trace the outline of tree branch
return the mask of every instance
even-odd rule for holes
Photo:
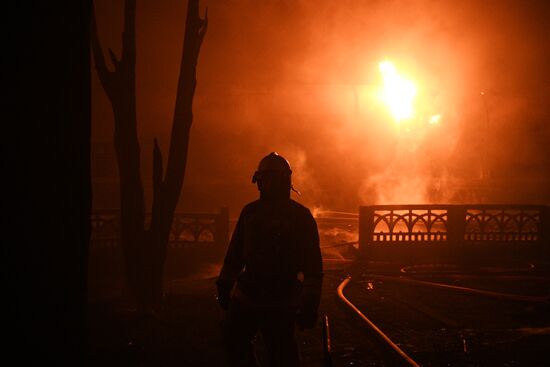
[[[113,64],[116,71],[118,68],[118,66],[120,62],[117,58],[115,54],[114,53],[111,48],[108,48],[108,51],[111,61]]]
[[[190,129],[193,117],[192,106],[196,85],[196,68],[201,44],[206,32],[208,23],[207,15],[203,20],[199,15],[199,0],[189,0],[188,4],[185,33],[178,85],[169,152],[166,171],[165,181],[166,194],[170,202],[167,208],[168,211],[173,211],[178,201],[185,173]]]
[[[112,72],[108,70],[106,65],[104,55],[100,43],[97,28],[95,12],[95,8],[96,7],[92,6],[91,21],[91,43],[95,68],[98,74],[101,83],[105,91],[110,90],[110,85]]]

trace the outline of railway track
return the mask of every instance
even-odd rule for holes
[[[337,294],[341,300],[362,322],[384,353],[388,365],[417,366],[471,366],[494,365],[522,365],[523,361],[529,365],[550,365],[550,358],[543,351],[550,343],[550,318],[547,311],[548,296],[519,294],[461,286],[437,281],[429,281],[400,276],[369,274],[360,279],[354,279],[355,289],[345,291],[352,281],[350,276],[338,285]],[[455,274],[452,278],[471,278],[469,274]],[[526,276],[520,276],[511,279],[529,281],[533,279]],[[544,353],[540,362],[536,357],[529,357],[533,353]],[[547,282],[547,277],[535,277],[538,281]],[[541,308],[530,314],[524,310],[533,310],[535,306]],[[530,337],[529,332],[539,333],[538,337]],[[509,357],[520,353],[522,357]]]
[[[372,330],[375,336],[388,351],[388,357],[392,360],[401,361],[402,364],[414,367],[419,367],[420,365],[415,361],[394,342],[373,322],[366,316],[350,301],[344,296],[344,290],[352,278],[348,277],[338,286],[337,293],[341,300],[357,314],[366,324],[370,330]]]
[[[421,280],[404,277],[380,275],[376,275],[372,278],[392,282],[398,282],[412,285],[429,287],[434,288],[438,288],[460,292],[506,300],[539,303],[549,303],[550,299],[549,295],[543,296],[533,296],[520,294],[506,293],[483,289],[460,286],[439,282]]]

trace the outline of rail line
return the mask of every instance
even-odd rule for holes
[[[410,299],[401,299],[398,295],[387,293],[383,291],[381,299],[385,299],[393,303],[398,304],[439,323],[445,327],[445,338],[450,337],[452,340],[457,337],[462,346],[456,352],[455,358],[463,359],[466,364],[473,363],[471,352],[470,336],[461,330],[468,325],[467,321],[454,319],[434,308],[421,302],[415,302]],[[345,296],[344,291],[352,279],[349,275],[337,286],[337,294],[341,301],[361,319],[367,327],[375,336],[377,343],[384,346],[382,355],[384,359],[399,360],[397,365],[420,366],[420,363],[411,357],[374,322],[361,311],[358,306],[354,304]],[[473,295],[477,297],[489,297],[507,301],[526,302],[545,305],[549,304],[549,297],[533,296],[497,292],[481,289],[464,287],[441,283],[413,279],[397,276],[368,274],[369,279],[408,284],[427,287],[445,289]],[[387,325],[389,329],[385,331],[392,335],[392,326]],[[403,343],[400,335],[397,341]]]
[[[397,282],[424,286],[451,290],[490,297],[499,299],[517,301],[537,303],[550,303],[550,300],[548,296],[531,296],[498,292],[474,288],[452,285],[444,283],[434,282],[414,279],[403,277],[380,275],[372,275],[371,277],[374,279]]]
[[[436,310],[431,307],[417,303],[412,302],[409,300],[406,301],[397,297],[385,294],[384,298],[390,299],[394,302],[403,305],[412,310],[430,318],[443,325],[450,328],[457,328],[461,326],[461,323],[440,312]]]
[[[408,366],[419,367],[420,365],[407,354],[395,343],[379,328],[368,318],[351,302],[346,298],[344,294],[344,290],[347,285],[351,280],[351,276],[349,276],[337,287],[337,293],[340,299],[352,310],[366,323],[370,330],[372,330],[377,337],[380,342],[389,347],[389,350],[392,351],[393,357],[397,358],[404,364]]]

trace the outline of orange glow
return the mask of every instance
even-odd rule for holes
[[[386,105],[396,122],[399,123],[404,120],[411,119],[414,115],[413,102],[418,90],[412,81],[405,78],[400,75],[394,65],[389,61],[384,61],[379,63],[379,70],[383,79],[383,88],[381,92],[381,98]]]
[[[441,115],[439,114],[435,114],[437,115],[432,115],[429,121],[430,124],[433,125],[439,124],[439,123],[441,120]]]

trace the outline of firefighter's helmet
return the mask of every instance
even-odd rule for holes
[[[257,169],[252,178],[252,182],[255,183],[261,180],[263,176],[268,175],[272,175],[287,176],[290,178],[292,171],[289,162],[282,156],[275,152],[271,152],[271,153],[263,158],[260,162]]]

